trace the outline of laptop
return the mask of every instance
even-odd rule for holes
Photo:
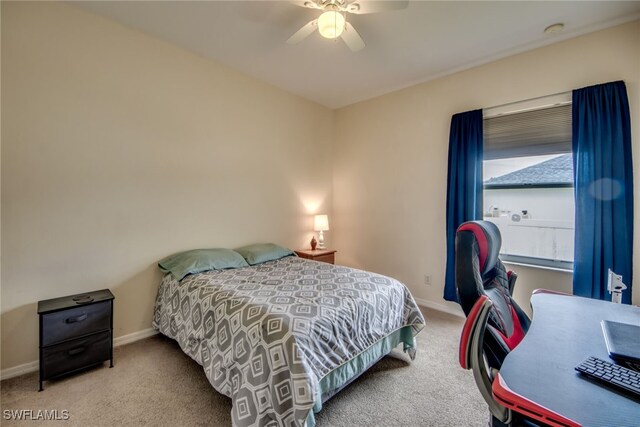
[[[636,325],[616,322],[607,320],[602,320],[601,324],[607,348],[610,358],[617,362],[630,363],[636,365],[640,365],[640,326]]]

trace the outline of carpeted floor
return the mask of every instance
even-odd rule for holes
[[[111,426],[115,425],[230,426],[231,400],[213,390],[200,366],[183,353],[174,341],[160,336],[151,338],[115,349],[115,367],[110,370],[106,365],[61,380],[46,382],[44,392],[37,392],[37,373],[2,381],[1,390],[2,426],[27,425]],[[463,319],[436,311],[424,310],[428,325],[418,336],[418,353],[415,361],[408,363],[408,357],[400,352],[393,352],[397,357],[386,357],[327,403],[316,417],[318,427],[365,426],[485,426],[488,418],[488,410],[475,385],[471,372],[462,370],[457,363],[457,347]],[[11,421],[6,419],[6,411],[15,409],[69,411],[69,421]]]

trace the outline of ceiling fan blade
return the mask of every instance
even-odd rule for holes
[[[361,0],[352,3],[346,6],[346,11],[355,14],[365,14],[389,11],[404,9],[408,7],[409,0],[393,0],[381,1]]]
[[[347,45],[353,52],[357,52],[365,47],[365,43],[364,42],[358,33],[351,24],[347,21],[345,29],[342,33],[341,36],[344,41]]]
[[[292,3],[298,6],[308,8],[317,9],[321,9],[323,8],[319,5],[313,0],[298,0],[294,1],[289,1]]]
[[[317,19],[314,19],[306,24],[290,37],[287,41],[288,44],[292,45],[296,44],[300,42],[313,33],[317,28]]]

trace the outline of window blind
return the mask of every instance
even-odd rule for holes
[[[483,120],[484,156],[485,160],[515,157],[568,153],[572,151],[571,135],[572,131],[572,111],[571,104],[540,109],[487,118]]]

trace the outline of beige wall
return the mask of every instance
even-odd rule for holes
[[[312,230],[311,212],[331,210],[331,148],[333,112],[163,42],[64,4],[2,3],[2,369],[37,360],[37,329],[36,300],[109,287],[115,294],[115,337],[150,328],[156,288],[161,278],[155,262],[172,252],[198,247],[230,247],[260,241],[272,241],[293,247],[307,245]]]
[[[517,55],[340,109],[336,113],[336,139],[334,147],[334,240],[340,262],[393,276],[405,282],[417,298],[458,311],[457,305],[442,300],[445,265],[445,217],[448,139],[450,119],[453,114],[566,91],[584,86],[621,79],[626,82],[630,101],[635,171],[640,169],[640,20]],[[571,291],[571,274],[518,266],[509,266],[519,273],[516,298],[526,308],[531,290],[540,287]],[[640,215],[635,216],[635,275],[637,279],[640,265]],[[640,173],[635,173],[635,200],[640,194]],[[640,286],[636,286],[632,301],[640,305]],[[432,275],[432,286],[426,286],[423,279],[425,274]]]
[[[639,152],[640,58],[640,22],[636,22],[498,61],[332,112],[158,40],[64,4],[2,3],[2,248],[2,370],[37,359],[36,300],[108,287],[116,294],[115,336],[121,336],[149,328],[159,275],[155,262],[167,254],[194,247],[230,247],[257,241],[273,241],[294,247],[308,244],[312,212],[331,213],[330,245],[338,249],[338,262],[388,274],[405,282],[419,299],[443,305],[445,199],[448,131],[451,114],[516,101],[617,79],[626,80],[631,102],[635,154]],[[570,291],[571,274],[512,266],[520,275],[516,296],[525,308],[530,290],[538,286]],[[640,265],[640,228],[637,224],[635,265]],[[432,275],[432,286],[423,285],[423,275]],[[636,287],[634,302],[639,303],[640,288]]]

